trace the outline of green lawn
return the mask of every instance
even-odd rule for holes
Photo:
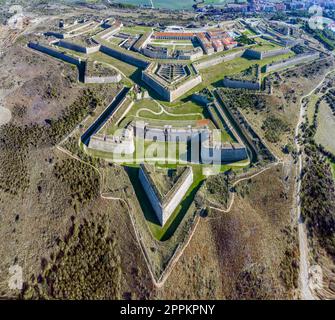
[[[283,48],[282,47],[278,45],[268,42],[261,42],[260,44],[256,44],[258,45],[252,47],[253,50],[260,51],[269,51],[279,49]]]
[[[147,117],[152,119],[171,120],[185,120],[178,116],[186,116],[190,114],[194,114],[194,115],[190,115],[193,120],[201,119],[206,117],[204,107],[190,100],[186,101],[179,101],[172,103],[164,101],[158,101],[162,106],[166,112],[170,113],[177,116],[173,116],[163,113],[158,115],[144,110],[140,112],[139,116],[143,117]],[[160,112],[161,108],[151,99],[141,99],[143,100],[136,101],[134,105],[127,115],[128,116],[136,116],[139,110],[144,109],[149,109],[156,113]],[[195,114],[200,114],[196,116]]]
[[[120,38],[114,37],[113,37],[108,40],[108,41],[115,45],[119,45],[125,40]]]
[[[286,59],[294,55],[294,52],[283,55],[280,55],[275,57],[271,57],[260,60],[247,59],[242,57],[226,62],[225,62],[203,70],[201,70],[202,80],[203,80],[201,84],[194,88],[182,97],[180,98],[181,100],[185,98],[193,93],[200,91],[205,88],[209,88],[212,86],[216,87],[218,86],[222,86],[222,81],[225,76],[233,75],[239,73],[244,70],[255,64],[259,64],[261,68],[267,64],[278,61]]]
[[[171,115],[163,113],[161,115],[157,115],[152,113],[148,111],[142,111],[139,113],[139,117],[149,119],[155,119],[165,121],[171,121],[169,120],[175,121],[182,120],[180,121],[191,120],[200,120],[204,118],[199,114],[200,115],[196,115],[184,114],[186,115],[179,114]]]
[[[137,68],[136,67],[131,65],[112,57],[101,52],[96,52],[98,53],[91,54],[90,57],[95,60],[104,62],[112,65],[118,69],[123,73],[124,73],[126,77],[132,77],[133,74],[137,72]]]
[[[251,30],[247,28],[246,28],[244,32],[241,33],[245,35],[247,36],[251,36],[256,34]]]
[[[142,34],[146,33],[147,32],[152,30],[152,28],[151,27],[141,26],[133,26],[129,27],[123,27],[121,30],[121,32],[133,35]]]
[[[160,112],[161,109],[160,108],[152,99],[144,99],[140,100],[135,102],[135,103],[127,115],[128,116],[136,116],[137,112],[141,109],[145,109],[144,108],[152,110],[154,112]]]

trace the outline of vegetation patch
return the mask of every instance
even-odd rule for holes
[[[213,201],[215,204],[222,205],[226,208],[228,207],[229,195],[229,188],[230,184],[229,175],[222,173],[218,175],[211,176],[206,180],[205,185],[205,186],[207,193],[208,198],[205,199],[209,199],[210,205]]]
[[[57,163],[54,167],[54,173],[55,177],[67,186],[69,190],[68,194],[70,195],[71,201],[75,209],[77,209],[77,203],[84,205],[91,202],[95,198],[99,195],[100,187],[100,181],[98,173],[91,167],[83,163],[73,159],[67,159]]]
[[[264,122],[262,128],[265,132],[265,138],[269,141],[273,143],[280,141],[281,137],[285,132],[289,131],[289,126],[287,122],[275,116],[269,116]]]
[[[110,236],[107,229],[101,225],[85,222],[79,226],[74,224],[65,240],[58,243],[58,251],[51,261],[42,260],[42,265],[43,271],[34,282],[26,286],[23,293],[23,299],[69,299],[73,300],[92,299],[120,299],[121,261],[117,248],[117,244],[113,236]]]
[[[329,254],[334,258],[335,256],[335,187],[330,165],[312,144],[305,149],[307,157],[306,165],[302,173],[302,192],[301,196],[302,206],[302,215],[306,222],[309,232],[318,239],[322,247],[326,249]]]
[[[307,22],[304,27],[304,30],[309,33],[316,39],[322,43],[328,50],[332,50],[331,51],[335,49],[335,36],[333,32],[330,29],[326,28],[322,29],[324,30],[316,29],[311,29],[308,24]]]

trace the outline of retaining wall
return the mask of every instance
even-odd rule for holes
[[[98,43],[96,46],[90,47],[85,47],[78,44],[72,43],[74,42],[62,41],[62,40],[57,43],[58,46],[72,50],[77,52],[81,52],[87,54],[91,54],[99,51],[100,50],[100,46]]]
[[[286,60],[271,64],[267,65],[266,68],[266,72],[276,71],[276,70],[287,67],[296,65],[297,64],[310,62],[319,58],[321,53],[317,52],[315,53],[310,53],[306,54],[298,55]]]
[[[122,79],[122,78],[121,74],[118,73],[117,75],[113,76],[102,77],[96,76],[84,76],[84,83],[92,84],[93,83],[119,83]]]
[[[170,90],[169,87],[165,86],[144,70],[142,73],[142,80],[161,96],[163,99],[171,102],[175,100],[196,86],[202,82],[202,79],[200,75],[197,75],[187,80],[177,88],[173,90]]]
[[[222,162],[235,162],[244,160],[248,159],[248,155],[247,150],[244,146],[242,146],[235,144],[226,144],[222,146],[217,147],[209,145],[209,141],[207,141],[202,143],[201,148],[201,159],[203,163],[208,164],[222,164]]]
[[[141,165],[139,172],[139,179],[148,198],[162,227],[165,224],[179,204],[191,186],[193,182],[193,173],[192,169],[188,171],[188,173],[180,186],[176,191],[172,197],[163,207],[152,186],[150,180]]]
[[[81,137],[82,142],[87,145],[88,145],[90,138],[97,133],[102,129],[109,119],[111,119],[116,112],[120,109],[128,93],[131,89],[124,87],[116,96],[111,103],[105,109],[100,115],[91,125],[85,132]]]
[[[159,200],[151,185],[150,181],[142,168],[140,166],[139,173],[139,179],[148,198],[161,225],[163,225],[163,209]]]
[[[226,78],[224,78],[223,83],[224,86],[230,88],[242,89],[255,90],[260,90],[261,87],[260,82],[245,81],[241,80],[237,80]]]
[[[90,139],[88,147],[91,149],[106,152],[118,154],[123,154],[130,155],[134,153],[135,151],[135,147],[134,140],[132,139],[124,140],[120,140],[120,138],[118,137],[106,136],[107,137],[100,135],[93,135]]]
[[[112,25],[107,29],[99,33],[97,36],[99,36],[101,39],[106,40],[113,36],[114,34],[118,33],[123,25],[121,22],[120,24],[114,25]]]
[[[249,49],[245,50],[244,55],[244,56],[255,59],[261,60],[268,57],[272,57],[289,53],[290,51],[290,49],[286,48],[282,49],[279,49],[267,51],[260,51]]]
[[[53,57],[60,59],[64,61],[75,65],[80,66],[81,64],[82,63],[80,58],[73,57],[66,54],[57,50],[52,48],[52,47],[46,45],[42,45],[37,43],[28,42],[28,47],[33,49],[47,54]]]
[[[196,77],[189,80],[182,84],[176,89],[170,92],[170,101],[174,101],[175,100],[193,88],[202,82],[202,77],[199,75],[196,76]]]
[[[177,207],[180,203],[191,186],[193,182],[193,172],[191,168],[186,175],[185,177],[181,177],[178,179],[183,179],[183,180],[178,189],[176,189],[171,199],[165,204],[164,203],[163,212],[163,225],[165,224]]]
[[[100,50],[102,52],[115,58],[141,68],[146,68],[150,63],[146,61],[135,57],[129,54],[122,52],[119,51],[110,47],[104,46],[106,45],[101,45]]]
[[[142,74],[142,81],[143,81],[150,87],[155,91],[165,100],[170,101],[170,93],[167,87],[164,86],[157,81],[149,74],[145,71],[143,71]]]
[[[244,52],[243,50],[241,51],[240,51],[223,56],[215,57],[215,58],[200,62],[194,63],[195,68],[198,70],[200,70],[214,66],[223,62],[229,61],[242,56]]]

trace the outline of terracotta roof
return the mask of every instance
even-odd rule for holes
[[[210,120],[208,119],[200,119],[202,120],[197,120],[196,125],[198,127],[208,126],[210,124]]]
[[[153,36],[158,37],[192,37],[196,35],[193,33],[176,32],[157,32],[153,34],[155,35]]]

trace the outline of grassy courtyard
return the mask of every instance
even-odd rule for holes
[[[138,35],[143,34],[147,32],[152,30],[152,28],[151,27],[141,26],[133,26],[129,27],[123,27],[121,30],[121,32],[132,35]]]

